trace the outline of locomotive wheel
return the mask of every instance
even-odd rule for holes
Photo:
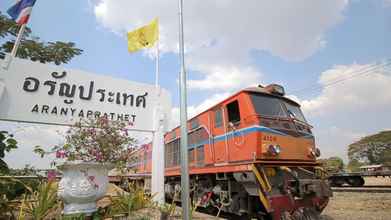
[[[344,180],[343,179],[333,178],[328,180],[330,181],[329,182],[330,186],[335,187],[340,187],[344,184]]]
[[[360,187],[364,185],[365,183],[364,179],[361,177],[353,177],[348,179],[347,180],[348,184],[354,187]]]
[[[304,209],[304,215],[306,220],[320,220],[320,214],[319,212],[312,208],[307,208],[309,209]]]

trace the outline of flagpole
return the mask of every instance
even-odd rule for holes
[[[26,27],[26,24],[21,25],[21,26],[12,50],[10,55],[7,55],[4,64],[3,62],[3,67],[4,69],[8,69],[9,66],[12,61],[13,58],[16,57],[17,51],[19,47]]]
[[[159,86],[159,75],[160,67],[159,58],[160,60],[159,44],[160,38],[158,38],[156,45],[156,56],[155,61],[156,59],[155,77],[155,87],[158,88]]]
[[[183,19],[183,0],[179,0],[179,50],[181,67],[180,76],[180,130],[181,134],[180,137],[180,146],[181,180],[181,201],[183,212],[182,219],[187,220],[191,219],[190,205],[189,198],[189,181],[188,158],[188,142],[187,137],[188,133],[187,124],[187,99],[186,76],[184,58],[184,42]]]
[[[154,111],[154,130],[153,135],[152,158],[152,167],[151,188],[151,192],[153,196],[153,200],[159,204],[159,205],[163,205],[165,201],[164,184],[164,176],[165,162],[164,153],[165,155],[164,146],[164,122],[165,118],[162,113],[162,109],[160,101],[160,96],[161,92],[159,84],[159,75],[160,71],[159,60],[159,40],[160,42],[159,35],[156,44],[156,55],[155,59],[156,63],[155,74],[155,88],[157,93],[157,97],[156,104]]]
[[[20,29],[16,40],[12,51],[11,53],[11,57],[14,58],[16,55],[18,49],[20,45],[22,37],[24,33],[26,26],[26,24],[23,24]]]

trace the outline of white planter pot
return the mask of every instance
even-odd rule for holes
[[[92,162],[74,161],[70,161],[58,166],[58,169],[63,172],[63,176],[58,186],[58,196],[64,203],[63,215],[83,213],[88,215],[96,211],[97,211],[96,201],[103,197],[107,191],[108,183],[108,171],[113,167],[106,164]]]

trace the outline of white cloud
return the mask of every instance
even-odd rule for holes
[[[334,126],[325,128],[315,128],[314,131],[316,133],[317,141],[317,145],[321,150],[321,157],[326,158],[334,156],[338,156],[342,158],[346,163],[348,160],[347,153],[348,145],[368,134],[362,132],[356,131],[347,130],[347,129]]]
[[[205,89],[229,89],[237,88],[251,79],[259,82],[261,74],[252,68],[250,53],[253,50],[262,50],[289,61],[300,61],[310,56],[326,45],[325,33],[343,19],[343,11],[348,4],[348,0],[309,1],[305,0],[289,1],[282,0],[278,1],[269,1],[249,0],[244,3],[240,1],[230,0],[220,1],[216,0],[204,1],[190,0],[185,2],[184,15],[185,37],[188,68],[200,72],[203,79],[192,81],[192,88]],[[161,43],[162,51],[178,53],[178,7],[176,1],[156,1],[150,0],[138,1],[116,0],[100,0],[95,7],[95,15],[101,25],[124,36],[126,32],[136,27],[147,23],[157,16],[160,18],[161,28]],[[210,86],[211,79],[221,79],[223,75],[221,70],[231,78],[237,79],[239,75],[244,78],[230,82],[226,80],[216,81],[214,86]]]
[[[391,0],[383,0],[384,7],[391,7]]]
[[[326,71],[321,74],[319,82],[321,86],[325,87],[319,96],[313,99],[301,101],[303,109],[306,113],[314,116],[329,115],[346,112],[356,111],[360,110],[361,112],[376,111],[389,107],[391,102],[391,74],[387,73],[385,69],[381,68],[376,68],[372,65],[362,65],[355,64],[348,66],[336,66]],[[332,82],[336,82],[343,79],[343,81],[327,86]]]
[[[230,93],[218,93],[205,100],[198,105],[196,105],[188,106],[187,111],[188,115],[188,119],[189,119],[206,110],[212,107],[216,104],[224,100],[224,99],[229,97]],[[179,125],[180,121],[180,109],[177,107],[173,107],[171,113],[171,120],[169,128],[171,129],[174,128]]]
[[[38,125],[34,125],[22,123],[13,123],[1,122],[0,130],[6,130],[13,134],[15,138],[18,142],[18,149],[13,150],[6,154],[5,160],[11,167],[16,168],[22,168],[28,164],[33,166],[37,168],[49,168],[50,162],[54,159],[53,155],[48,156],[44,158],[40,158],[38,155],[33,153],[34,147],[38,145],[42,147],[46,150],[49,150],[56,145],[61,144],[64,140],[63,136],[67,127],[60,126]]]
[[[245,69],[240,69],[234,66],[230,67],[215,66],[209,69],[211,70],[210,74],[206,75],[204,79],[198,80],[188,80],[189,89],[194,89],[199,88],[197,89],[224,90],[228,90],[235,89],[248,86],[260,82],[260,74],[253,69],[249,67]]]
[[[106,4],[99,4],[95,6],[94,11],[94,12],[97,17],[101,17],[105,15],[107,13],[107,9]]]

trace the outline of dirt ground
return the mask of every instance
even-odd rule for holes
[[[334,192],[334,194],[326,208],[323,213],[323,219],[326,220],[391,220],[391,193],[375,193],[353,192]],[[391,178],[372,178],[365,178],[366,185],[391,185]]]
[[[323,213],[324,220],[386,220],[391,220],[391,193],[369,193],[347,192],[336,192],[326,208]]]
[[[391,178],[389,177],[365,177],[364,179],[365,181],[365,185],[368,186],[382,185],[386,185],[391,186]]]

